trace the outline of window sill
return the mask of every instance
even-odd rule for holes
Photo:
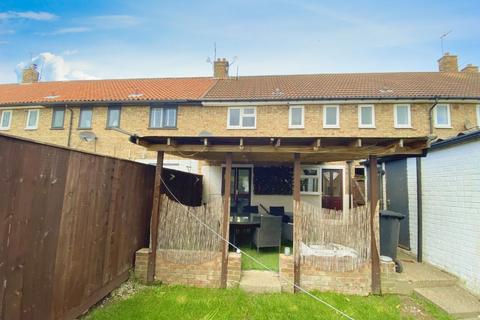
[[[176,127],[148,127],[148,130],[178,130],[178,128]]]
[[[26,128],[23,130],[30,131],[34,131],[39,129],[37,128]]]
[[[357,128],[362,129],[376,129],[376,127],[374,126],[360,126]]]
[[[305,127],[303,126],[289,126],[288,129],[305,129]]]
[[[301,195],[310,195],[314,196],[312,195],[319,196],[320,194],[320,192],[300,192]]]
[[[395,129],[413,129],[413,127],[411,126],[394,126]]]
[[[105,127],[105,130],[110,130],[119,129],[120,127],[121,126],[116,126],[114,127]]]
[[[433,127],[436,129],[452,129],[452,128],[451,124],[450,126],[437,126],[437,125]]]
[[[340,129],[340,126],[325,126],[324,124],[323,129]]]
[[[87,129],[87,127],[83,128],[85,127],[79,128],[81,127],[77,128],[77,130],[92,130],[92,127],[88,127]]]
[[[255,127],[227,127],[227,130],[254,130],[257,128]]]
[[[56,128],[55,127],[51,127],[50,130],[64,130],[65,128],[64,127],[60,127]]]
[[[9,128],[0,128],[0,131],[8,131],[11,129]]]

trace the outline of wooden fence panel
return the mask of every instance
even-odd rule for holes
[[[135,250],[148,245],[148,233],[154,174],[154,167],[128,161],[85,153],[11,137],[0,135],[0,167],[2,171],[0,178],[0,284],[0,319],[70,319],[76,317],[126,279],[133,262]]]

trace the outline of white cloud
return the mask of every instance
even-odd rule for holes
[[[49,52],[45,52],[33,58],[30,62],[22,62],[17,65],[15,71],[17,75],[17,81],[21,81],[22,70],[32,63],[37,65],[40,73],[40,81],[54,81],[77,80],[84,80],[97,79],[96,77],[88,74],[83,71],[71,67],[71,64],[66,62],[63,57]]]
[[[38,33],[38,34],[43,36],[56,35],[60,35],[76,33],[80,33],[87,32],[91,31],[91,29],[87,27],[71,27],[67,28],[63,28],[55,30],[51,32],[42,33]]]
[[[3,30],[0,30],[0,35],[4,35],[13,34],[15,33],[15,31],[11,29],[7,29]]]
[[[17,19],[25,19],[41,21],[48,21],[56,19],[57,17],[56,15],[48,12],[40,11],[25,11],[21,12],[15,11],[8,11],[6,12],[0,12],[0,20]]]
[[[63,57],[64,56],[69,56],[77,54],[80,51],[76,49],[72,49],[74,50],[66,50],[61,53]]]

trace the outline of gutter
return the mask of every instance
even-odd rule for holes
[[[0,108],[30,107],[33,106],[49,106],[53,107],[58,106],[63,106],[68,103],[70,105],[76,106],[85,105],[89,105],[93,106],[98,105],[108,105],[113,104],[125,106],[143,106],[155,104],[166,105],[172,104],[195,105],[201,106],[202,100],[188,100],[182,99],[180,100],[136,100],[132,101],[120,100],[93,101],[40,101],[24,103],[20,102],[8,103],[1,103]]]

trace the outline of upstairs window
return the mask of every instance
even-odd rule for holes
[[[150,112],[150,128],[176,128],[177,124],[177,107],[151,107]]]
[[[91,107],[83,107],[80,109],[79,128],[80,129],[90,129],[92,128],[93,108]]]
[[[1,112],[0,123],[0,130],[9,130],[11,125],[12,117],[12,111],[10,110],[4,110]]]
[[[28,110],[27,116],[26,125],[25,129],[30,130],[34,130],[38,128],[39,114],[40,111],[36,109],[34,110]]]
[[[61,107],[59,108],[54,108],[52,112],[52,123],[51,127],[55,129],[62,129],[64,126],[65,109]]]
[[[319,192],[319,169],[315,167],[305,167],[303,168],[302,169],[302,173],[300,183],[300,189],[301,193],[306,194],[318,194]]]
[[[256,129],[256,107],[228,107],[228,112],[227,129]]]
[[[434,123],[436,128],[451,128],[450,110],[450,106],[447,104],[437,104],[434,109],[434,119],[435,123]]]
[[[359,128],[375,128],[375,118],[374,105],[359,105],[358,108],[358,116]]]
[[[339,106],[337,105],[325,105],[323,111],[323,127],[326,128],[339,128]]]
[[[119,106],[109,106],[108,108],[107,121],[107,128],[116,128],[120,127],[120,121],[121,107]]]
[[[397,128],[411,128],[411,109],[409,104],[398,104],[394,106],[394,127]]]
[[[290,106],[289,109],[289,128],[304,128],[304,106]]]

